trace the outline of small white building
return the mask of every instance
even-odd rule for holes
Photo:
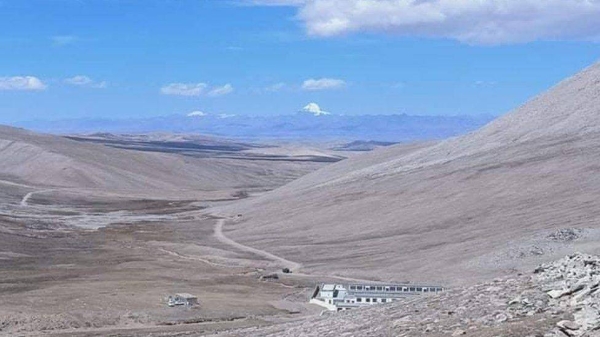
[[[193,306],[198,304],[198,299],[197,297],[190,294],[185,293],[181,293],[173,296],[169,296],[168,301],[168,306],[172,307],[177,306]]]
[[[422,286],[406,284],[402,285],[394,284],[322,284],[317,286],[311,298],[310,303],[319,305],[331,311],[339,311],[382,303],[389,303],[402,298],[430,294],[434,294],[445,290],[438,286]]]

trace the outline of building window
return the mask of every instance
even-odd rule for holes
[[[350,286],[350,290],[356,290],[356,286]]]
[[[415,292],[415,288],[413,287],[411,287],[410,290],[410,292]]]
[[[383,287],[379,286],[377,288],[378,291],[382,291],[383,289]]]
[[[418,292],[422,292],[422,288],[421,287],[417,287],[416,290]]]
[[[356,301],[357,302],[359,303],[362,302],[362,298],[357,298]]]
[[[370,303],[370,298],[366,298],[366,302],[369,303]]]
[[[356,288],[357,290],[361,290],[364,288],[361,286],[357,286]]]

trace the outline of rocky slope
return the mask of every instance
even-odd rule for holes
[[[505,274],[516,268],[524,270],[572,251],[599,252],[597,241],[600,204],[596,197],[600,191],[600,149],[596,146],[600,140],[600,64],[596,64],[532,100],[515,111],[471,134],[426,146],[410,147],[403,145],[382,149],[335,164],[308,175],[262,197],[219,210],[220,214],[243,214],[243,220],[224,227],[227,235],[247,245],[263,249],[303,264],[305,271],[386,280],[425,282],[453,285],[471,284]],[[549,237],[554,231],[574,227],[582,229],[582,236],[576,241],[555,240]]]

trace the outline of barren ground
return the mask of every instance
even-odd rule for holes
[[[120,148],[111,149],[106,146],[36,134],[9,128],[0,129],[0,140],[8,139],[0,151],[5,160],[0,166],[0,335],[36,336],[40,335],[113,336],[201,334],[239,327],[263,325],[317,312],[306,304],[306,297],[316,281],[307,274],[300,277],[282,275],[279,280],[261,281],[259,276],[280,271],[285,265],[274,255],[240,246],[218,232],[225,221],[206,211],[216,205],[236,203],[241,199],[272,189],[322,166],[339,157],[295,149],[293,153],[262,154],[258,148],[250,156],[230,142],[213,144],[211,140],[135,139],[135,145],[145,147],[143,151],[128,148],[128,139],[117,138]],[[176,293],[190,293],[198,296],[201,305],[191,308],[168,308],[165,298]],[[159,171],[166,173],[175,184],[161,192],[152,186],[162,184],[159,176],[153,175]],[[141,172],[148,177],[143,184],[132,186],[129,177],[138,176]],[[109,175],[115,186],[109,186],[102,180],[90,185],[97,177]],[[31,173],[44,178],[44,183],[27,179]],[[83,168],[77,176],[71,176],[69,170],[74,167]],[[119,158],[105,165],[104,154]],[[184,154],[173,149],[186,149]]]
[[[221,220],[206,214],[204,207],[219,201],[195,201],[144,200],[104,197],[77,198],[77,204],[71,203],[73,196],[56,190],[30,195],[27,188],[4,183],[2,191],[7,201],[0,216],[0,334],[13,335],[65,334],[82,335],[124,335],[198,332],[264,324],[265,319],[284,319],[316,311],[306,305],[306,298],[315,281],[309,277],[283,277],[277,281],[259,281],[262,274],[280,271],[282,261],[221,242],[222,238],[215,236],[215,229]],[[166,296],[180,292],[191,293],[199,297],[201,305],[193,308],[168,308],[165,303]],[[92,228],[75,227],[91,220],[99,225]]]

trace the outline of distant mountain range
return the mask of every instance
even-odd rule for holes
[[[492,120],[493,116],[412,116],[404,114],[396,115],[364,115],[356,116],[334,115],[315,115],[304,112],[290,115],[268,116],[249,116],[213,115],[198,113],[187,115],[173,115],[141,119],[81,119],[50,121],[32,121],[17,123],[18,126],[37,131],[58,134],[75,134],[100,132],[127,133],[171,132],[180,133],[197,133],[231,138],[250,139],[273,139],[342,140],[366,140],[392,142],[402,142],[420,140],[441,139],[469,132],[478,128]]]

